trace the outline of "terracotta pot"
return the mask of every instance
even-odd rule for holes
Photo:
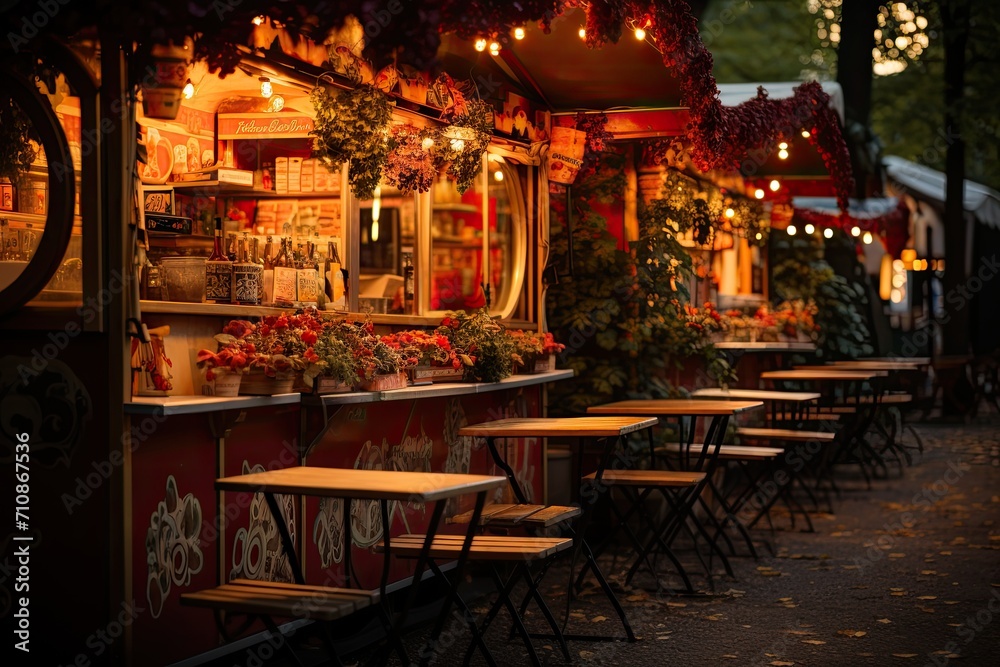
[[[244,395],[272,395],[292,393],[295,379],[294,373],[286,376],[270,377],[260,370],[254,370],[244,377],[239,388],[239,394]]]
[[[407,385],[407,375],[404,373],[397,373],[393,374],[377,374],[370,380],[361,381],[361,389],[367,391],[384,391],[405,388]]]
[[[425,382],[429,381],[433,383],[456,382],[461,382],[464,377],[464,372],[461,368],[457,370],[451,367],[425,366],[418,366],[409,369],[410,378],[414,383],[419,382]]]

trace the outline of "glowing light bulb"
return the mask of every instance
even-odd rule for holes
[[[780,142],[778,148],[779,146],[779,149],[785,150],[788,148],[788,144],[785,142]]]
[[[502,182],[504,178],[504,175],[502,171],[498,170],[494,172],[494,179],[498,182]]]
[[[487,44],[487,40],[480,38],[475,41],[474,46],[477,52],[482,52],[486,50]]]
[[[789,154],[788,150],[782,149],[778,151],[778,157],[783,160],[788,158]]]
[[[578,34],[581,39],[585,39],[586,37],[586,32],[585,28],[581,27],[578,31]]]
[[[854,226],[853,228],[852,226],[851,232],[852,236],[856,237],[860,235],[861,231],[859,227],[858,226]]]
[[[258,26],[262,25],[265,19],[266,18],[262,15],[258,15],[252,19],[252,23],[257,26]]]
[[[792,236],[796,235],[797,231],[796,227],[793,225],[789,225],[786,230],[788,234],[788,235]]]
[[[270,98],[269,111],[274,112],[280,112],[283,108],[285,104],[284,98],[280,94],[275,94]]]
[[[769,184],[769,188],[772,192],[776,192],[780,189],[780,185],[779,181],[775,179],[776,180],[771,180]]]
[[[182,92],[184,99],[190,99],[194,96],[195,90],[192,81],[188,78]]]
[[[514,31],[514,37],[518,40],[522,40],[525,36],[525,31],[523,27],[517,27]]]
[[[765,191],[761,188],[757,188],[754,193],[755,198],[758,199],[763,199],[765,195]]]
[[[813,224],[809,223],[804,226],[804,230],[806,234],[812,234],[815,232],[815,228]]]
[[[434,144],[434,140],[430,137],[425,137],[422,141],[421,145],[424,150],[429,150]]]
[[[492,56],[497,56],[501,48],[500,43],[494,41],[489,44],[489,50]]]
[[[734,209],[730,208],[726,208],[724,212],[725,217],[728,218],[732,218],[736,215]]]
[[[646,34],[645,30],[641,27],[635,29],[634,33],[636,39],[641,41],[645,40]]]
[[[265,77],[259,77],[260,85],[260,93],[262,97],[266,98],[270,98],[273,93],[273,88],[269,78]]]
[[[864,244],[871,244],[873,240],[873,235],[869,232],[865,231],[864,235],[862,238]]]
[[[757,232],[755,236],[755,239],[759,241],[762,240],[763,236],[761,232]]]
[[[464,140],[460,139],[452,139],[450,142],[451,148],[455,151],[460,151],[464,150],[465,144]]]
[[[824,228],[823,236],[828,239],[832,238],[834,233],[832,228],[826,228],[825,230]]]
[[[807,130],[802,130],[801,135],[804,138],[809,138],[811,135],[809,131]]]

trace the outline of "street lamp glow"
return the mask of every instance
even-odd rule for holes
[[[780,184],[778,180],[775,179],[770,181],[769,185],[770,191],[774,192],[778,191],[780,188]]]

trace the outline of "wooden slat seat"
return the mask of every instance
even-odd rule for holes
[[[835,437],[834,433],[818,431],[811,431],[792,429],[764,428],[756,428],[746,427],[736,429],[737,435],[741,438],[756,440],[773,440],[789,442],[805,442],[809,441],[832,442]]]
[[[705,472],[650,470],[605,470],[601,479],[602,483],[612,485],[647,487],[689,487],[697,485],[705,478]],[[584,479],[593,481],[597,477],[595,472],[585,476]]]
[[[901,405],[913,402],[913,395],[906,393],[893,394],[891,393],[882,396],[879,401],[879,404],[884,405]],[[874,401],[874,397],[861,397],[860,402],[863,404],[870,404]]]
[[[825,422],[835,422],[847,414],[853,414],[856,410],[852,410],[841,412],[833,412],[829,411],[825,409],[820,411],[813,410],[806,416],[800,413],[786,412],[781,412],[777,413],[773,416],[774,420],[781,422],[816,422],[820,421]],[[847,406],[846,407],[853,408],[853,406]]]
[[[759,447],[739,445],[725,445],[720,447],[719,454],[719,459],[730,460],[768,460],[773,459],[784,454],[785,450],[781,448],[767,447]],[[665,451],[676,454],[684,453],[685,448],[678,444],[670,444],[666,446]]]
[[[182,604],[223,610],[230,612],[294,618],[307,618],[331,621],[349,615],[378,601],[378,592],[287,583],[238,579],[214,588],[181,595]]]
[[[483,509],[479,525],[492,528],[508,528],[521,527],[546,528],[573,519],[580,515],[582,511],[580,507],[554,505],[552,506],[525,504],[492,504]],[[466,524],[472,519],[472,511],[468,511],[446,519],[446,523],[455,524]]]
[[[572,546],[572,538],[522,537],[478,535],[474,538],[467,558],[473,561],[520,561],[547,558]],[[462,551],[465,535],[435,535],[428,556],[437,559],[457,559]],[[424,549],[425,535],[407,534],[391,538],[391,553],[397,557],[418,558]],[[384,543],[380,542],[373,547],[376,552],[384,552]]]

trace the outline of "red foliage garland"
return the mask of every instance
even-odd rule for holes
[[[909,209],[901,199],[895,209],[882,215],[871,217],[856,217],[843,213],[839,216],[824,213],[808,209],[796,208],[794,212],[794,219],[802,224],[812,224],[818,228],[839,228],[848,233],[852,227],[856,226],[863,231],[872,231],[880,236],[887,252],[894,257],[898,257],[906,245],[909,235]]]

